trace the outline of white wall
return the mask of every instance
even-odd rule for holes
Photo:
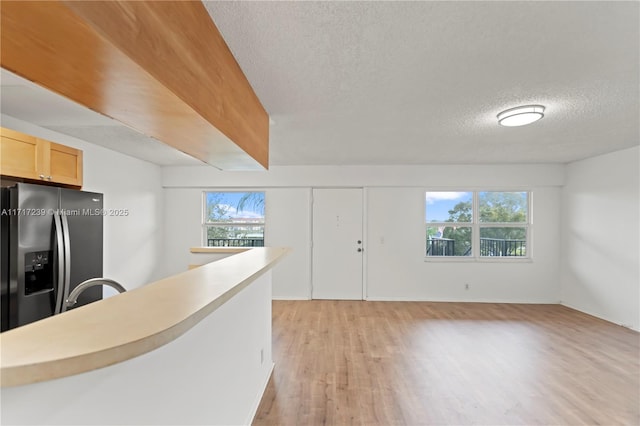
[[[369,188],[366,193],[367,227],[366,245],[367,261],[367,299],[383,300],[480,301],[534,303],[559,303],[559,256],[560,252],[559,223],[560,187],[529,187],[532,192],[533,216],[530,238],[533,257],[531,261],[512,259],[476,261],[451,261],[436,259],[424,260],[425,241],[424,234],[424,188]],[[465,290],[465,284],[469,284],[469,290]]]
[[[265,242],[267,246],[292,248],[292,252],[273,271],[273,299],[308,299],[311,291],[311,260],[310,256],[311,228],[310,216],[311,212],[311,190],[307,188],[270,188],[265,191],[266,204],[265,221]]]
[[[273,298],[304,299],[309,297],[310,287],[310,190],[298,188],[257,188],[265,193],[265,242],[267,246],[292,248],[293,252],[285,258],[273,272]],[[189,248],[203,245],[202,211],[203,191],[251,190],[256,188],[221,188],[212,186],[207,188],[164,188],[165,210],[165,231],[166,242],[163,274],[167,276],[185,271],[190,263],[194,263],[194,255],[189,253]]]
[[[2,389],[1,397],[2,407],[1,424],[62,425],[249,425],[254,416],[273,367],[271,347],[271,271],[267,271],[183,335],[168,344],[141,356],[107,367],[69,377],[28,385]]]
[[[165,231],[168,244],[165,259],[169,274],[184,270],[189,262],[188,248],[201,244],[202,190],[266,190],[266,241],[268,245],[293,247],[294,251],[274,272],[273,298],[309,298],[311,285],[311,189],[315,187],[363,187],[366,193],[365,280],[368,299],[403,300],[496,301],[507,302],[555,303],[559,301],[560,189],[564,181],[564,165],[518,165],[512,166],[352,166],[273,167],[267,172],[224,172],[205,167],[164,167],[162,175],[167,207]],[[425,189],[468,189],[533,190],[533,230],[534,258],[532,262],[491,263],[487,262],[424,262],[424,193]],[[465,283],[470,283],[470,290],[464,290]],[[379,243],[382,235],[385,243]]]
[[[454,187],[471,186],[502,187],[506,185],[518,187],[527,186],[558,186],[564,183],[564,165],[525,165],[470,165],[392,166],[272,166],[269,171],[235,172],[224,172],[211,167],[163,167],[162,175],[163,187],[269,187],[394,187],[411,186]]]
[[[8,116],[1,115],[2,126],[83,150],[84,184],[82,190],[104,193],[104,209],[126,209],[130,212],[128,217],[105,216],[104,221],[104,248],[103,275],[122,283],[128,290],[156,280],[161,277],[159,267],[162,261],[163,231],[163,196],[161,184],[161,170],[159,166],[65,135]],[[112,294],[110,289],[105,289],[105,296]]]
[[[563,193],[563,245],[561,285],[562,290],[561,297],[563,304],[616,323],[640,330],[640,252],[639,247],[640,227],[639,186],[640,148],[637,147],[569,164],[567,168],[567,181]]]
[[[203,245],[202,221],[203,215],[202,205],[203,197],[201,189],[189,188],[185,189],[168,188],[164,190],[164,234],[166,243],[164,249],[162,272],[164,276],[170,276],[187,270],[191,260],[190,247],[198,247]]]

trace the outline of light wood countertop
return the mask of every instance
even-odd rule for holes
[[[290,250],[285,248],[254,248],[210,264],[166,278],[133,290],[27,325],[0,334],[1,355],[0,362],[2,387],[23,385],[72,375],[107,366],[130,359],[165,345],[183,334],[277,263]]]

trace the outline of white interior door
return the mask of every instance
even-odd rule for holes
[[[313,210],[312,281],[312,299],[340,299],[363,300],[363,202],[362,189],[313,189]]]

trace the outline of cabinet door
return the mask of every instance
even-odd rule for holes
[[[83,160],[82,151],[77,149],[51,142],[43,141],[49,143],[49,174],[51,181],[68,185],[78,186],[82,186],[83,170]]]
[[[37,138],[10,129],[0,128],[0,174],[12,177],[16,177],[41,180],[45,177],[44,173],[45,165],[45,147],[38,143]]]

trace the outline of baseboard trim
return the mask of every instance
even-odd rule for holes
[[[306,297],[288,297],[276,296],[272,296],[272,300],[311,300],[310,298]]]
[[[640,333],[640,329],[635,328],[630,324],[623,324],[613,320],[605,317],[599,314],[594,313],[564,302],[562,302],[559,304],[565,307],[599,319],[619,326],[624,327],[636,332]]]
[[[493,303],[516,304],[559,304],[558,300],[550,300],[546,301],[542,300],[538,301],[525,300],[499,299],[461,299],[439,298],[428,298],[406,297],[368,297],[364,300],[371,301],[391,301],[414,302],[436,302],[459,303]]]

